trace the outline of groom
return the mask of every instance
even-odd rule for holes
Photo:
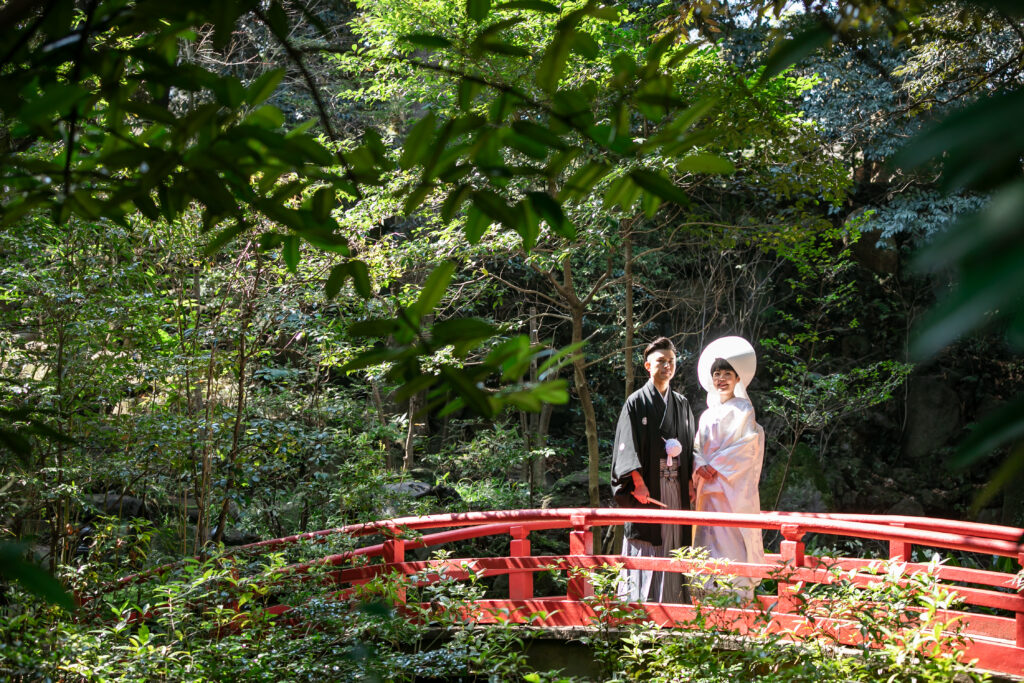
[[[676,349],[669,338],[661,337],[648,344],[644,352],[644,366],[651,378],[646,385],[628,397],[621,411],[616,430],[612,463],[612,490],[617,506],[655,508],[654,499],[670,509],[689,509],[689,481],[692,468],[695,421],[687,399],[669,387],[676,370]],[[668,557],[673,549],[691,545],[691,525],[650,524],[626,522],[622,555],[633,557]],[[623,569],[618,590],[619,598],[640,602],[688,602],[682,574]]]

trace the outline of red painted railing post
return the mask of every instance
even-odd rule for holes
[[[890,540],[889,543],[889,560],[899,560],[901,559],[905,562],[910,562],[912,557],[912,544],[905,541]],[[902,528],[906,526],[902,523],[893,523],[892,526]]]
[[[1024,648],[1024,612],[1018,611],[1015,616],[1016,628],[1016,632],[1015,643],[1018,648]],[[1024,552],[1018,553],[1018,562],[1021,567],[1024,568]],[[1019,591],[1018,594],[1022,594]]]
[[[384,541],[382,557],[383,561],[388,564],[405,562],[405,542],[401,537],[401,530],[396,526],[388,526],[384,533],[389,537]],[[397,603],[402,604],[406,603],[406,591],[403,587],[396,591],[395,598]]]
[[[533,575],[531,571],[522,570],[509,573],[509,598],[513,600],[523,600],[533,598]],[[509,531],[512,538],[509,554],[510,558],[529,557],[531,553],[531,546],[528,538],[529,530],[522,526],[512,526]]]
[[[780,550],[781,559],[788,567],[794,569],[805,565],[804,544],[801,540],[805,532],[796,524],[782,524],[781,531],[784,539],[781,543]],[[796,603],[791,588],[793,584],[784,580],[785,576],[781,574],[777,584],[778,605],[777,609],[782,612],[792,611]]]
[[[574,514],[569,518],[574,530],[570,533],[569,546],[569,554],[573,556],[593,555],[593,534],[586,522],[585,514]],[[580,600],[593,595],[593,587],[585,573],[580,572],[570,577],[568,584],[568,600]]]
[[[784,539],[781,544],[780,553],[783,561],[796,567],[801,567],[805,564],[803,537],[805,532],[798,525],[792,524],[782,524],[781,531]]]

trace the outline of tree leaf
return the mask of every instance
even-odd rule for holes
[[[470,376],[465,371],[445,366],[441,368],[441,375],[464,401],[467,407],[485,417],[490,417],[494,415],[495,411],[489,399]]]
[[[349,275],[348,263],[334,265],[326,281],[324,291],[326,298],[331,299],[335,298],[340,291]]]
[[[280,127],[284,124],[285,120],[284,116],[280,109],[272,105],[265,105],[250,112],[243,121],[243,124],[256,126],[270,130],[276,129]]]
[[[1024,126],[1019,125],[1024,107],[1024,89],[1019,89],[1008,94],[987,96],[967,107],[948,116],[919,135],[894,156],[894,164],[907,168],[915,168],[944,156],[943,187],[948,191],[966,187],[986,189],[1020,175],[1019,159],[1024,150]]]
[[[497,193],[487,189],[474,191],[472,195],[472,204],[493,221],[500,222],[512,229],[519,229],[520,217],[514,209],[507,204]]]
[[[1021,481],[1021,473],[1024,469],[1024,443],[1019,443],[1003,462],[993,477],[972,503],[972,511],[976,513],[992,500],[999,491],[1011,485]]]
[[[444,295],[455,270],[455,266],[452,262],[444,261],[431,272],[423,286],[418,298],[411,308],[416,315],[415,321],[422,320],[423,316],[433,311]]]
[[[209,243],[204,249],[204,253],[209,254],[213,254],[248,228],[247,224],[239,220],[229,227],[219,232]]]
[[[557,372],[563,367],[572,362],[574,357],[584,346],[585,342],[581,341],[554,351],[547,350],[542,351],[540,355],[547,358],[538,369],[538,377],[543,381],[550,375]]]
[[[431,329],[431,340],[436,349],[447,345],[470,341],[477,342],[487,339],[496,334],[497,330],[494,326],[480,319],[474,318],[458,318],[440,322],[433,325]]]
[[[487,16],[490,11],[491,4],[490,0],[466,0],[466,13],[469,18],[477,22],[481,22]]]
[[[527,192],[527,197],[536,213],[558,234],[569,239],[574,239],[576,234],[575,226],[566,218],[561,205],[547,193],[536,191]]]
[[[522,47],[507,42],[495,40],[489,40],[487,41],[482,41],[476,45],[481,51],[517,57],[529,57],[532,53],[528,50]]]
[[[474,205],[468,211],[466,224],[464,230],[468,241],[472,244],[477,244],[486,230],[490,226],[491,222],[482,211]]]
[[[482,86],[477,80],[465,77],[460,80],[458,88],[458,100],[460,109],[465,112],[471,109],[473,101],[480,92]]]
[[[538,215],[533,209],[529,199],[523,199],[516,206],[520,218],[516,229],[523,241],[523,246],[526,251],[531,250],[536,243],[539,233],[539,224]]]
[[[575,172],[565,184],[559,194],[559,200],[566,201],[578,200],[588,195],[593,188],[611,169],[610,165],[600,160],[591,160]]]
[[[349,271],[352,277],[355,290],[359,295],[365,299],[370,298],[373,294],[372,287],[367,264],[363,261],[359,260],[348,261]]]
[[[419,208],[430,193],[435,187],[433,183],[420,183],[408,194],[403,205],[403,213],[408,216],[411,215]]]
[[[964,468],[974,464],[977,460],[1008,443],[1024,439],[1024,396],[1017,396],[985,416],[972,430],[959,446],[950,464],[958,468]]]
[[[358,294],[364,298],[369,298],[373,294],[367,265],[361,260],[351,260],[344,263],[335,265],[332,269],[325,284],[325,296],[329,299],[335,298],[350,276],[353,281],[353,286]]]
[[[542,13],[559,14],[560,10],[557,6],[542,0],[509,0],[493,6],[495,11],[518,9],[526,9]]]
[[[564,140],[550,129],[546,127],[530,121],[521,121],[513,122],[512,129],[518,134],[531,139],[540,144],[552,149],[563,150],[569,148]]]
[[[75,607],[74,601],[64,589],[60,582],[43,569],[24,559],[25,547],[19,544],[0,542],[0,574],[4,579],[16,581],[20,584],[29,592],[43,599],[68,611],[74,611]]]
[[[676,170],[680,172],[685,172],[715,174],[719,175],[724,174],[732,174],[735,170],[735,166],[728,158],[712,154],[703,153],[686,156],[676,164]]]
[[[688,195],[680,188],[675,185],[663,173],[642,169],[635,169],[629,173],[630,178],[647,193],[652,194],[662,200],[675,203],[681,206],[687,206],[691,203]]]
[[[282,241],[282,255],[289,271],[293,274],[297,272],[297,268],[299,260],[299,249],[300,241],[298,235],[286,235]]]
[[[984,211],[961,220],[922,252],[914,264],[917,269],[959,267],[959,278],[953,291],[933,308],[916,331],[911,344],[911,353],[916,358],[927,358],[970,331],[990,324],[998,317],[1010,318],[1021,313],[1019,297],[1024,288],[1024,268],[1019,267],[1024,260],[1024,246],[1019,237],[1024,231],[1024,181],[1018,181],[993,197]]]
[[[563,379],[558,379],[546,382],[543,382],[532,387],[529,391],[536,398],[543,403],[561,405],[567,404],[569,399],[568,386],[567,380]]]
[[[348,333],[355,337],[366,338],[385,338],[392,334],[399,328],[400,324],[397,320],[391,319],[371,319],[354,323],[348,327]]]
[[[332,188],[328,187],[322,187],[317,189],[312,198],[312,211],[316,220],[320,222],[326,222],[330,217],[335,204],[335,194]]]
[[[641,76],[646,79],[653,78],[660,71],[662,58],[667,51],[677,39],[677,34],[674,32],[668,32],[656,41],[654,45],[648,50],[647,59]]]
[[[546,49],[537,71],[536,82],[541,89],[550,93],[556,89],[564,71],[573,43],[574,29],[570,28],[559,32]]]
[[[406,138],[403,148],[403,152],[400,158],[399,166],[404,169],[409,169],[423,159],[429,151],[429,144],[435,133],[436,116],[433,111],[429,111],[422,119],[413,126]]]
[[[594,38],[588,32],[577,30],[571,34],[572,40],[571,50],[576,53],[589,60],[596,59],[600,51],[600,47]]]
[[[783,72],[787,68],[809,56],[818,49],[826,45],[831,41],[832,35],[830,31],[819,25],[804,31],[793,38],[780,43],[774,48],[765,62],[764,69],[758,81],[759,87]]]
[[[246,101],[253,106],[262,103],[271,96],[285,75],[285,69],[280,68],[278,69],[272,69],[262,74],[251,83],[246,90]]]

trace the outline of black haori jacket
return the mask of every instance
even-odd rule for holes
[[[639,469],[652,498],[663,502],[664,498],[661,488],[660,463],[666,457],[665,440],[676,437],[684,447],[676,462],[679,468],[679,494],[683,509],[689,509],[688,481],[692,470],[695,421],[687,400],[682,394],[669,390],[668,395],[668,407],[651,380],[628,397],[621,411],[617,425],[613,447],[611,482],[613,496],[618,507],[657,508],[654,504],[641,505],[632,495],[634,487],[631,473]],[[624,530],[625,538],[646,541],[656,546],[662,544],[661,525],[627,522]],[[685,525],[684,539],[689,539],[691,526]]]

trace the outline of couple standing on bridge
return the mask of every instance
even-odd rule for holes
[[[612,490],[618,507],[662,507],[713,512],[759,513],[758,487],[764,452],[764,431],[755,421],[754,409],[745,391],[756,370],[756,359],[752,345],[741,337],[723,337],[706,346],[697,364],[699,382],[707,392],[707,407],[696,424],[688,400],[669,386],[676,371],[676,349],[670,339],[662,337],[651,342],[644,351],[644,366],[651,380],[625,400],[616,428],[612,466]],[[764,552],[760,529],[698,526],[692,540],[690,525],[650,524],[630,522],[625,525],[622,555],[633,557],[667,557],[675,549],[690,545],[708,548],[710,558],[763,564]],[[618,597],[637,602],[690,602],[689,593],[683,574],[623,569],[619,580]],[[752,598],[756,581],[734,576],[732,586],[742,596]]]

